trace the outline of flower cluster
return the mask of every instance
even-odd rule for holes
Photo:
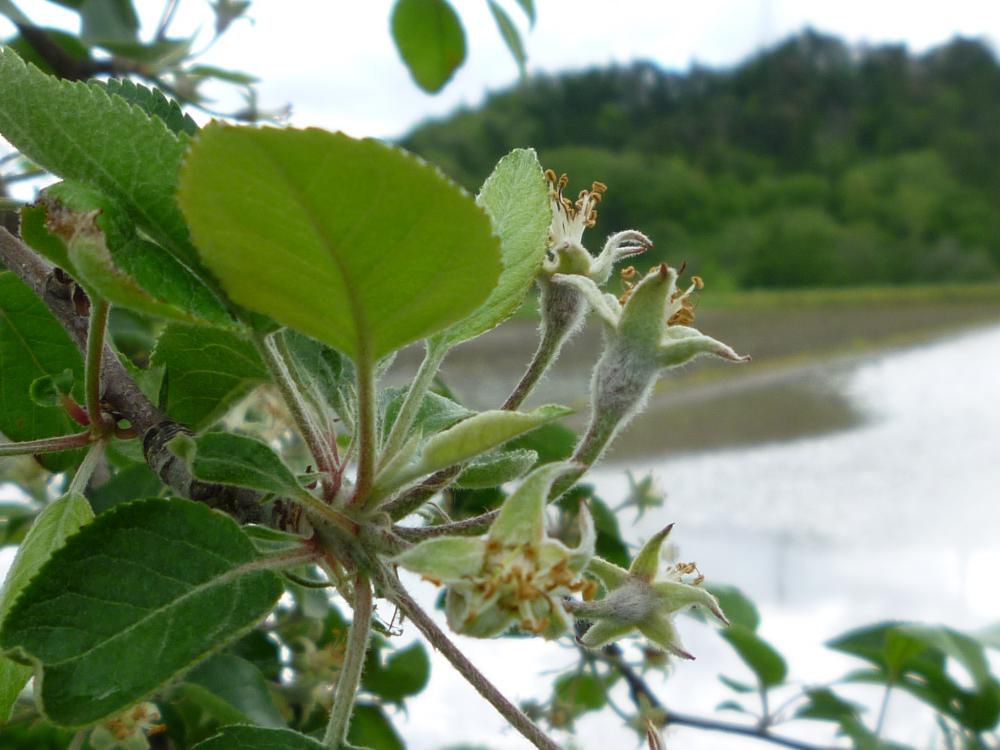
[[[572,622],[563,601],[572,594],[581,593],[587,599],[597,587],[581,575],[594,554],[595,530],[588,510],[580,509],[580,543],[573,549],[545,535],[545,507],[552,485],[559,477],[576,467],[571,464],[549,464],[534,470],[505,502],[486,535],[480,538],[446,537],[426,540],[395,558],[398,564],[440,585],[447,584],[446,612],[449,625],[455,632],[485,638],[497,635],[514,625],[549,639],[556,638],[570,629]]]
[[[161,715],[155,704],[147,702],[137,705],[95,727],[90,738],[90,745],[97,750],[147,750],[149,746],[148,736],[164,731],[166,727],[159,723]]]

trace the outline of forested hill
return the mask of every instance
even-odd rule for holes
[[[492,95],[481,108],[419,127],[402,144],[436,162],[472,190],[481,183],[499,157],[515,146],[536,146],[544,165],[569,174],[572,192],[597,179],[610,185],[590,247],[597,250],[604,233],[636,226],[653,236],[660,256],[677,263],[684,260],[711,283],[747,287],[979,280],[1000,277],[1000,66],[994,53],[981,42],[961,38],[917,57],[900,46],[853,48],[830,36],[806,31],[732,69],[669,73],[647,63],[561,75],[534,77],[512,90]]]

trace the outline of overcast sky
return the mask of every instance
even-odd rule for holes
[[[487,92],[502,89],[517,81],[517,68],[500,39],[485,0],[451,0],[466,26],[469,48],[467,60],[443,94],[431,97],[417,90],[398,58],[387,29],[392,0],[255,0],[249,14],[253,22],[239,21],[202,61],[254,73],[261,78],[262,105],[276,107],[290,102],[293,108],[292,123],[344,130],[356,136],[392,137],[402,133],[424,118],[446,114],[461,104],[476,105]],[[955,0],[921,3],[910,0],[704,0],[674,3],[667,0],[536,0],[537,22],[532,30],[514,0],[501,0],[524,33],[531,71],[559,71],[646,58],[670,69],[684,69],[694,61],[714,66],[734,64],[751,53],[807,26],[844,37],[851,42],[905,42],[911,49],[922,51],[960,34],[986,39],[996,48],[1000,39],[1000,4],[995,0]],[[179,33],[202,29],[207,39],[213,18],[206,0],[182,0],[173,30]],[[19,6],[37,22],[58,23],[74,17],[47,0],[20,0]],[[163,4],[161,0],[136,0],[151,31]]]

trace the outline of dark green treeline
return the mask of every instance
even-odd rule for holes
[[[809,31],[726,71],[697,68],[681,75],[645,63],[528,80],[515,89],[491,96],[479,110],[460,112],[445,121],[425,124],[403,140],[405,146],[437,163],[471,189],[480,184],[498,158],[515,146],[535,145],[545,166],[570,174],[572,193],[597,179],[609,185],[596,234],[636,226],[655,239],[657,256],[703,274],[714,287],[778,287],[996,279],[1000,274],[1000,66],[991,49],[976,40],[958,39],[918,57],[899,46],[851,48],[837,39]],[[600,243],[599,234],[587,242],[594,251]]]

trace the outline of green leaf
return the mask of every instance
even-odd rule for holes
[[[441,431],[476,413],[451,399],[429,391],[424,397],[406,437],[418,430],[423,436],[429,436]],[[387,400],[383,417],[383,433],[387,435],[395,422],[407,392],[407,387],[387,388],[383,393]]]
[[[152,365],[164,365],[167,371],[164,409],[171,417],[198,432],[212,425],[232,407],[259,385],[269,381],[269,375],[253,344],[237,334],[219,330],[173,324],[168,326],[158,340],[152,355]]]
[[[443,88],[455,71],[464,62],[466,54],[465,34],[458,16],[446,0],[397,0],[392,12],[391,21],[392,35],[398,51],[417,85],[429,92],[436,92]]]
[[[536,277],[545,255],[549,228],[552,218],[547,181],[533,149],[515,149],[503,158],[483,185],[476,201],[489,215],[495,232],[500,239],[503,269],[498,283],[484,304],[470,316],[441,335],[448,345],[454,345],[485,333],[506,320],[520,308]]]
[[[599,710],[606,705],[606,688],[601,679],[590,673],[561,675],[556,681],[554,687],[554,694],[561,707],[568,709],[575,718],[584,712]]]
[[[725,686],[738,693],[742,694],[755,692],[757,688],[752,685],[736,680],[725,675],[719,674],[718,678]]]
[[[177,172],[188,143],[187,137],[179,138],[159,119],[151,117],[140,109],[87,83],[60,80],[24,63],[11,51],[0,48],[0,133],[31,160],[57,175],[82,182],[98,189],[123,205],[133,220],[158,242],[191,268],[198,268],[197,256],[190,242],[186,225],[175,200]],[[72,116],[54,116],[54,113],[72,113]]]
[[[528,18],[531,25],[533,26],[536,20],[536,14],[533,0],[516,0],[516,1]]]
[[[78,401],[82,400],[83,365],[80,351],[38,297],[11,272],[3,271],[0,275],[0,405],[0,432],[13,441],[26,441],[78,432],[81,428],[60,409],[42,407],[33,402],[29,395],[32,382],[46,376],[59,376],[67,369],[71,370],[77,385],[74,394]],[[43,465],[53,471],[60,471],[74,464],[81,452],[73,452],[50,454],[39,458]]]
[[[404,698],[420,693],[427,684],[430,674],[430,662],[425,649],[421,643],[417,642],[401,650],[393,651],[383,665],[380,656],[381,648],[370,647],[362,679],[362,687],[389,703],[401,703]]]
[[[324,750],[324,745],[302,734],[286,729],[274,729],[246,726],[230,726],[223,728],[219,734],[196,745],[192,750]]]
[[[187,436],[179,436],[172,441],[170,447],[187,461],[195,478],[207,482],[246,487],[293,498],[309,494],[298,482],[295,476],[275,451],[266,444],[255,438],[223,432],[207,433],[194,439]],[[184,449],[175,450],[175,445],[185,440],[193,442],[196,446],[193,457],[185,455]]]
[[[733,647],[747,666],[754,672],[763,688],[767,689],[782,684],[787,674],[787,666],[782,656],[769,644],[744,625],[735,623],[717,632]]]
[[[99,191],[80,183],[64,181],[48,187],[39,201],[47,211],[47,227],[65,246],[70,265],[66,268],[84,287],[116,305],[158,318],[226,327],[236,326],[231,316],[209,287],[167,251],[140,236],[123,206]]]
[[[504,9],[494,0],[488,0],[489,7],[502,37],[518,66],[521,75],[525,75],[525,66],[527,58],[521,36],[513,22]]]
[[[851,675],[851,681],[896,685],[971,730],[980,731],[993,728],[1000,719],[1000,683],[991,673],[981,644],[971,636],[940,626],[921,626],[904,623],[885,622],[848,632],[828,644],[833,649],[862,658],[876,666],[877,670]],[[949,673],[949,659],[961,665],[972,679],[973,689],[963,688]]]
[[[152,469],[146,463],[135,463],[121,469],[106,482],[96,487],[88,489],[91,506],[96,514],[101,514],[122,503],[145,497],[155,497],[163,491],[164,484]]]
[[[229,641],[238,638],[269,612],[283,592],[280,577],[267,569],[247,537],[233,520],[193,501],[154,499],[124,504],[96,518],[56,552],[24,590],[9,613],[0,632],[0,647],[29,657],[36,665],[41,709],[52,722],[65,726],[81,726],[111,716],[145,697]]]
[[[442,536],[425,540],[415,545],[394,558],[395,563],[407,569],[443,582],[457,581],[472,571],[478,571],[482,568],[485,557],[485,543],[480,538]]]
[[[573,411],[567,407],[556,405],[545,405],[528,412],[492,411],[481,412],[434,436],[427,441],[416,468],[411,471],[413,477],[421,476],[464,462],[496,447],[516,437],[569,414]]]
[[[562,424],[553,422],[542,426],[538,429],[512,440],[504,447],[509,450],[520,449],[534,450],[539,456],[539,463],[543,464],[567,460],[572,455],[578,440],[576,433],[568,427]]]
[[[139,28],[139,20],[130,0],[83,0],[78,7],[82,22],[81,38],[88,43],[97,44],[112,42],[131,42],[136,40]]]
[[[497,282],[500,269],[498,245],[487,217],[467,196],[432,167],[402,151],[371,140],[361,141],[319,130],[257,129],[215,125],[202,129],[183,168],[179,198],[205,262],[235,302],[330,345],[355,360],[373,362],[468,315],[484,301]]]
[[[365,703],[358,703],[355,707],[352,717],[347,739],[352,746],[385,750],[405,750],[405,744],[394,728],[391,722],[379,706]]]
[[[160,90],[148,88],[126,78],[113,78],[105,80],[89,82],[92,86],[101,87],[110,94],[119,97],[140,108],[149,115],[161,119],[173,133],[185,133],[191,137],[198,132],[199,127],[191,117],[184,113],[179,104],[174,100],[167,98]]]
[[[33,381],[29,388],[29,396],[36,405],[44,407],[58,407],[63,396],[71,394],[75,381],[72,370],[68,368],[61,373],[54,375],[45,375]]]
[[[278,728],[285,727],[285,722],[273,702],[268,684],[258,668],[248,661],[233,654],[223,653],[214,655],[191,671],[185,678],[186,687],[201,691],[202,704],[224,723],[249,722],[260,726]]]
[[[27,584],[54,552],[64,545],[67,538],[93,519],[93,512],[85,497],[77,493],[71,493],[52,502],[38,515],[19,548],[0,591],[0,625],[2,625],[14,601]],[[8,720],[14,702],[30,676],[32,669],[14,662],[0,655],[0,725]]]
[[[807,689],[805,692],[809,702],[799,707],[795,714],[795,718],[837,721],[839,722],[849,718],[858,719],[863,707],[859,704],[842,699],[829,688],[821,688],[817,689]]]
[[[457,486],[468,489],[479,489],[498,486],[505,483],[519,478],[528,472],[537,462],[538,456],[536,452],[528,450],[516,450],[489,454],[467,465],[459,475],[456,481]]]
[[[351,361],[329,346],[296,331],[286,329],[281,333],[300,379],[306,386],[318,406],[328,405],[339,418],[344,421],[349,429],[353,426],[354,417],[352,401],[355,378],[354,368]]]

